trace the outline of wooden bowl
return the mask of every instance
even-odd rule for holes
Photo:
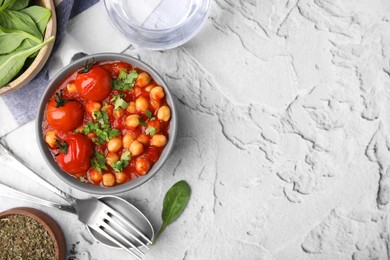
[[[57,260],[61,260],[65,259],[66,255],[66,246],[65,239],[63,233],[61,229],[55,221],[49,216],[43,212],[39,210],[33,208],[23,207],[18,207],[20,208],[15,208],[0,212],[0,218],[12,215],[23,215],[34,219],[40,223],[48,232],[54,244],[56,257]]]
[[[21,75],[10,82],[0,89],[0,95],[7,93],[20,88],[25,85],[34,78],[43,67],[48,59],[53,48],[55,40],[54,40],[39,50],[37,55],[32,63]],[[52,36],[56,36],[57,26],[55,8],[53,0],[38,0],[31,3],[42,6],[48,8],[51,12],[51,17],[47,25],[45,32],[44,38],[45,40]]]

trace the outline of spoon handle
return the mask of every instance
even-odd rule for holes
[[[20,191],[10,187],[4,184],[0,183],[0,196],[6,197],[14,199],[18,199],[38,204],[49,207],[55,208],[75,214],[76,214],[76,211],[73,206],[65,205],[58,204],[54,202],[45,200],[31,195]]]
[[[76,199],[56,187],[44,179],[39,175],[26,166],[14,155],[8,150],[0,143],[0,162],[1,162],[14,169],[20,172],[21,172],[30,178],[43,186],[66,201],[72,205],[74,205],[76,200]]]

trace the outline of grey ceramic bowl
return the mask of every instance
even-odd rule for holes
[[[111,53],[100,53],[86,56],[75,61],[65,67],[52,79],[43,95],[39,105],[38,114],[36,121],[36,128],[37,138],[40,150],[45,160],[49,166],[58,177],[71,186],[79,190],[89,193],[100,194],[104,195],[115,194],[131,190],[145,183],[155,175],[163,165],[167,159],[175,143],[177,130],[177,115],[175,105],[171,94],[167,85],[158,73],[151,67],[145,63],[137,59],[127,55]],[[54,91],[67,75],[83,67],[86,61],[93,61],[97,62],[108,61],[121,61],[126,62],[149,73],[156,82],[164,88],[167,102],[171,109],[171,117],[168,142],[159,159],[153,166],[147,174],[129,182],[111,187],[102,187],[91,184],[84,183],[73,177],[60,169],[53,157],[44,140],[43,133],[41,125],[45,115],[45,110],[48,102]]]

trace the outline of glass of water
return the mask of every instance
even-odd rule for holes
[[[203,24],[206,20],[210,2],[210,0],[104,0],[105,6],[112,22],[136,47],[146,49],[159,50],[170,49],[179,46],[191,39],[200,29]]]

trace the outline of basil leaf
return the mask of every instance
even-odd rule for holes
[[[105,166],[106,160],[103,153],[98,151],[95,151],[95,155],[94,156],[91,160],[91,164],[94,169],[96,169],[100,174],[102,171],[102,169],[106,170],[108,169],[106,165]]]
[[[5,1],[1,1],[0,10],[0,12],[7,9],[13,5],[17,0],[3,0]]]
[[[23,9],[27,7],[29,3],[29,0],[15,0],[13,4],[9,6],[9,8],[7,9],[14,10],[19,10]]]
[[[166,227],[177,219],[181,214],[184,210],[189,200],[191,193],[190,187],[186,181],[182,180],[172,186],[167,192],[164,198],[163,204],[162,217],[162,225],[153,241],[154,244],[162,232]]]
[[[3,10],[5,11],[0,12],[0,25],[7,28],[15,30],[20,30],[28,33],[37,38],[41,41],[43,40],[43,37],[41,33],[37,27],[33,19],[28,15],[19,11]]]
[[[49,20],[51,16],[51,13],[49,9],[39,6],[34,5],[24,9],[20,11],[30,16],[36,25],[36,26],[42,35],[43,36],[47,25]]]
[[[23,44],[26,41],[23,41],[21,46],[20,46],[15,50],[5,55],[0,55],[0,87],[3,87],[5,85],[17,75],[22,68],[27,58],[32,54],[36,52],[49,43],[54,40],[54,35],[47,40],[42,43],[30,48]]]
[[[25,38],[26,39],[30,39],[38,44],[42,42],[37,38],[26,32],[18,30],[14,30],[10,29],[0,26],[0,54],[5,54],[13,51],[19,47]]]

